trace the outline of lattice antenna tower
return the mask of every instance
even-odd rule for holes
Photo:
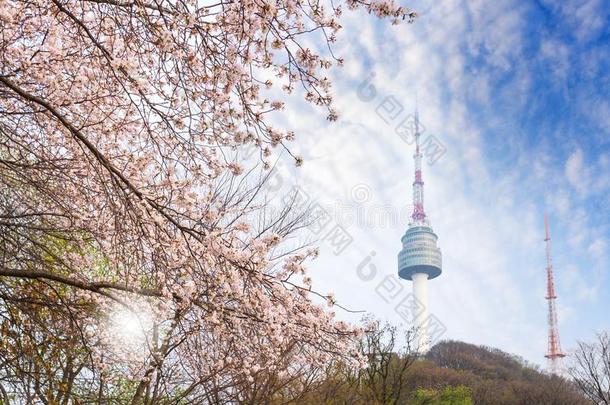
[[[550,233],[548,216],[545,214],[545,232],[546,236],[544,240],[546,245],[546,255],[547,265],[546,269],[547,277],[547,290],[546,297],[548,304],[548,347],[545,356],[548,360],[548,369],[551,374],[559,374],[561,371],[561,359],[567,355],[561,349],[557,320],[557,315],[555,303],[557,298],[554,285],[553,267],[552,262]]]

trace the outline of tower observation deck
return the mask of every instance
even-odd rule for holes
[[[427,281],[439,276],[442,271],[442,257],[440,249],[437,245],[437,236],[430,225],[424,210],[424,192],[421,166],[422,156],[420,148],[420,137],[418,111],[415,115],[415,142],[416,150],[414,155],[415,177],[413,184],[413,211],[408,229],[401,239],[402,249],[398,255],[398,273],[399,277],[413,282],[413,294],[416,300],[416,305],[422,307],[418,312],[414,324],[416,336],[417,349],[421,354],[428,351],[430,343],[428,332],[428,304]]]
[[[442,257],[440,249],[437,246],[437,236],[433,231],[431,227],[427,225],[415,225],[409,227],[401,240],[403,247],[398,256],[398,263],[399,277],[412,281],[414,274],[422,273],[427,275],[429,280],[438,277],[442,271]]]

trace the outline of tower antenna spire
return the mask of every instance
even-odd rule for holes
[[[548,348],[545,356],[548,360],[548,368],[550,373],[557,374],[561,372],[561,359],[567,355],[561,349],[558,329],[555,302],[557,298],[554,285],[553,269],[551,251],[551,241],[548,216],[545,213],[545,231],[546,257],[547,265],[546,269],[547,277],[547,292],[545,297],[548,302]]]
[[[414,160],[414,169],[413,196],[413,207],[412,220],[414,224],[427,224],[426,215],[424,209],[424,184],[422,174],[422,169],[421,165],[422,159],[422,154],[420,148],[420,138],[421,134],[419,128],[419,117],[417,103],[414,116],[415,124],[415,144],[416,148],[413,156]]]
[[[416,89],[415,94],[415,99],[416,97],[415,104],[415,111],[414,115],[415,121],[415,129],[416,151],[419,152],[419,136],[421,135],[419,129],[419,123],[418,102],[418,93]]]

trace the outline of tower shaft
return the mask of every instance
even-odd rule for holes
[[[429,315],[428,306],[428,275],[425,273],[416,273],[412,275],[413,287],[413,293],[418,305],[422,305],[423,307],[414,321],[414,325],[416,341],[416,348],[419,353],[426,353],[430,347],[430,339],[428,333],[428,325],[427,323]]]
[[[557,316],[555,302],[557,297],[555,292],[553,270],[551,251],[551,242],[548,217],[545,214],[545,232],[546,236],[544,240],[546,244],[546,255],[547,265],[546,269],[547,277],[547,292],[545,297],[548,303],[548,348],[545,356],[548,360],[549,372],[556,374],[560,373],[561,366],[560,361],[565,355],[561,349],[558,328]]]

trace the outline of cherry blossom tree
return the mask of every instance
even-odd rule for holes
[[[295,135],[287,128],[274,128],[269,117],[284,107],[282,101],[268,99],[275,89],[298,94],[327,111],[329,120],[337,119],[325,70],[344,62],[332,52],[343,8],[331,2],[289,0],[193,1],[179,0],[8,0],[0,2],[0,337],[0,398],[44,403],[204,401],[222,403],[240,397],[236,387],[255,381],[261,370],[286,373],[336,358],[359,361],[352,341],[358,330],[334,319],[333,312],[319,304],[305,277],[304,261],[316,254],[315,248],[287,249],[283,241],[308,221],[291,201],[276,215],[266,215],[261,188],[275,150],[281,149],[299,165],[303,161],[288,148]],[[388,0],[346,1],[346,9],[362,9],[381,18],[412,21],[416,14]],[[256,147],[262,174],[234,158],[242,147]],[[311,39],[328,46],[321,53],[303,44]]]

